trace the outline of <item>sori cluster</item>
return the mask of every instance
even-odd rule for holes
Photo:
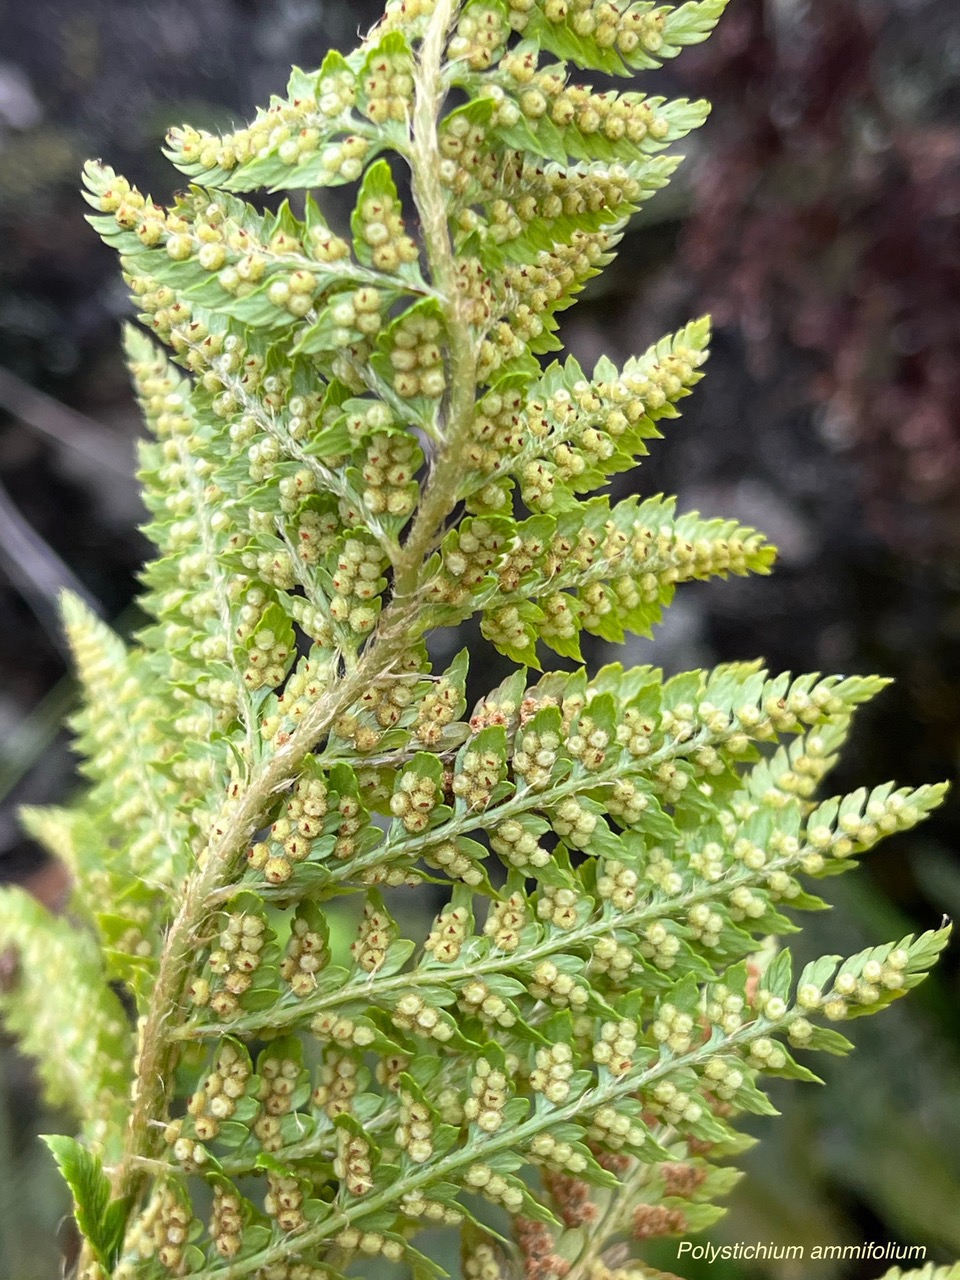
[[[0,928],[21,952],[18,981],[1,1002],[55,1099],[73,1108],[82,1137],[49,1140],[77,1201],[82,1280],[338,1280],[347,1269],[402,1261],[420,1278],[442,1270],[416,1243],[421,1229],[457,1229],[466,1280],[623,1280],[643,1276],[642,1241],[705,1228],[737,1173],[723,1161],[743,1148],[737,1115],[770,1111],[765,1077],[813,1078],[794,1051],[847,1051],[840,1025],[889,1004],[919,982],[947,939],[944,929],[809,964],[798,976],[773,938],[795,930],[794,912],[823,906],[809,882],[846,870],[882,837],[914,826],[942,799],[943,786],[880,787],[817,801],[857,707],[883,688],[881,678],[771,675],[751,661],[664,678],[653,667],[584,669],[580,646],[648,634],[682,582],[770,569],[774,551],[756,530],[678,510],[670,498],[610,495],[608,481],[633,467],[701,377],[709,326],[700,319],[621,366],[552,361],[559,313],[611,258],[630,216],[668,180],[679,159],[667,148],[706,118],[707,105],[596,86],[641,72],[709,35],[724,0],[668,5],[599,0],[396,0],[357,51],[302,72],[246,127],[224,137],[175,128],[167,154],[191,185],[165,208],[99,162],[84,173],[95,228],[118,252],[143,325],[126,332],[128,361],[149,429],[141,475],[156,555],[145,571],[147,625],[128,646],[74,599],[63,607],[84,698],[74,723],[89,785],[70,807],[27,811],[27,828],[70,867],[76,892],[69,922],[10,889],[0,897]],[[468,709],[466,652],[432,669],[427,636],[473,618],[516,671]],[[294,194],[267,214],[242,197],[263,188]],[[409,888],[434,923],[409,937]],[[541,672],[551,649],[565,669]]]

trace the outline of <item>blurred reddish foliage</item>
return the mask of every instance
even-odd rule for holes
[[[684,67],[685,79],[716,103],[710,152],[699,170],[693,213],[683,233],[683,254],[720,323],[740,326],[758,372],[774,373],[791,346],[811,352],[817,372],[810,390],[822,406],[825,435],[859,451],[869,516],[877,532],[892,544],[919,555],[960,549],[960,126],[934,102],[920,106],[896,92],[896,70],[887,55],[911,17],[889,0],[784,6],[773,0],[736,0],[696,65]]]

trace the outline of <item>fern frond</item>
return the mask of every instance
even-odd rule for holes
[[[93,936],[52,914],[20,888],[0,889],[0,936],[17,951],[17,970],[0,996],[0,1011],[26,1052],[35,1059],[48,1101],[66,1107],[81,1125],[84,1137],[111,1159],[116,1157],[122,1144],[128,1094],[132,1077],[132,1045],[128,1022],[121,1003],[106,981]]]

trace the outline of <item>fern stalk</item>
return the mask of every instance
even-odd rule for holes
[[[439,182],[438,111],[443,94],[441,67],[445,44],[456,5],[455,0],[440,0],[429,22],[417,66],[410,159],[413,198],[421,220],[430,272],[446,314],[452,389],[444,437],[413,526],[396,569],[395,611],[399,613],[394,640],[389,613],[383,617],[375,646],[368,648],[354,672],[334,683],[324,700],[318,702],[288,743],[226,803],[222,817],[212,826],[215,840],[201,856],[197,874],[188,885],[184,901],[167,935],[150,1012],[140,1037],[135,1102],[123,1156],[111,1180],[114,1195],[119,1198],[137,1190],[137,1159],[150,1156],[157,1146],[157,1133],[150,1120],[163,1110],[164,1081],[173,1067],[177,1043],[172,1033],[183,1015],[182,997],[198,940],[202,937],[219,888],[234,881],[237,863],[274,798],[295,778],[306,755],[360,691],[386,677],[406,638],[402,625],[404,597],[414,593],[424,554],[457,500],[458,450],[472,421],[476,380],[476,345],[460,315],[454,277],[454,257],[447,226],[447,209]]]
[[[441,158],[437,137],[438,115],[444,94],[442,70],[446,40],[457,5],[453,0],[439,0],[429,21],[417,64],[410,158],[411,191],[419,216],[430,276],[443,306],[446,323],[450,392],[441,439],[426,488],[396,568],[395,595],[398,599],[415,594],[424,557],[458,499],[458,471],[462,464],[461,454],[474,416],[477,360],[476,338],[463,314],[463,303],[456,287],[454,252],[449,233],[447,205],[439,179]]]

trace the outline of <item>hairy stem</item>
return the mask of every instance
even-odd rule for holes
[[[112,1186],[114,1197],[131,1196],[134,1205],[146,1177],[142,1161],[156,1156],[161,1137],[155,1122],[166,1114],[165,1093],[176,1067],[178,1044],[174,1036],[186,1013],[182,997],[196,961],[198,939],[203,935],[208,917],[215,907],[214,892],[235,878],[242,854],[275,798],[298,773],[306,755],[340,715],[370,683],[384,673],[401,649],[402,627],[383,634],[366,651],[359,665],[316,702],[289,741],[252,774],[244,791],[227,797],[212,827],[209,843],[184,888],[180,908],[166,936],[149,1012],[141,1026],[132,1111],[128,1125],[123,1156],[113,1171]]]
[[[216,903],[216,893],[235,880],[241,856],[277,795],[297,776],[304,759],[346,708],[369,686],[384,676],[408,643],[416,608],[414,596],[423,557],[443,520],[455,505],[459,445],[472,419],[476,363],[475,344],[461,312],[456,289],[455,262],[447,225],[444,195],[439,181],[438,110],[442,92],[442,57],[448,30],[457,6],[453,0],[440,0],[434,15],[419,61],[411,156],[414,197],[420,214],[431,274],[442,298],[447,319],[450,389],[447,410],[447,431],[398,568],[395,600],[383,613],[375,638],[366,648],[359,663],[317,701],[285,745],[253,772],[242,791],[227,797],[213,825],[209,842],[184,888],[180,908],[166,935],[150,1009],[141,1027],[133,1105],[123,1155],[113,1172],[112,1187],[115,1197],[131,1195],[134,1205],[145,1181],[145,1163],[156,1155],[161,1138],[155,1122],[165,1114],[165,1093],[176,1066],[178,1047],[176,1033],[184,1018],[183,994],[196,962],[197,942]]]
[[[410,156],[412,195],[419,214],[430,275],[444,311],[446,324],[448,393],[444,407],[445,419],[442,444],[434,458],[432,472],[397,566],[395,591],[399,597],[412,594],[416,587],[421,564],[439,529],[456,504],[463,447],[473,422],[477,372],[477,340],[466,317],[463,301],[457,289],[456,262],[447,219],[447,201],[440,178],[441,155],[438,138],[438,122],[444,87],[442,72],[446,38],[458,6],[455,0],[438,0],[420,51],[417,70]]]

